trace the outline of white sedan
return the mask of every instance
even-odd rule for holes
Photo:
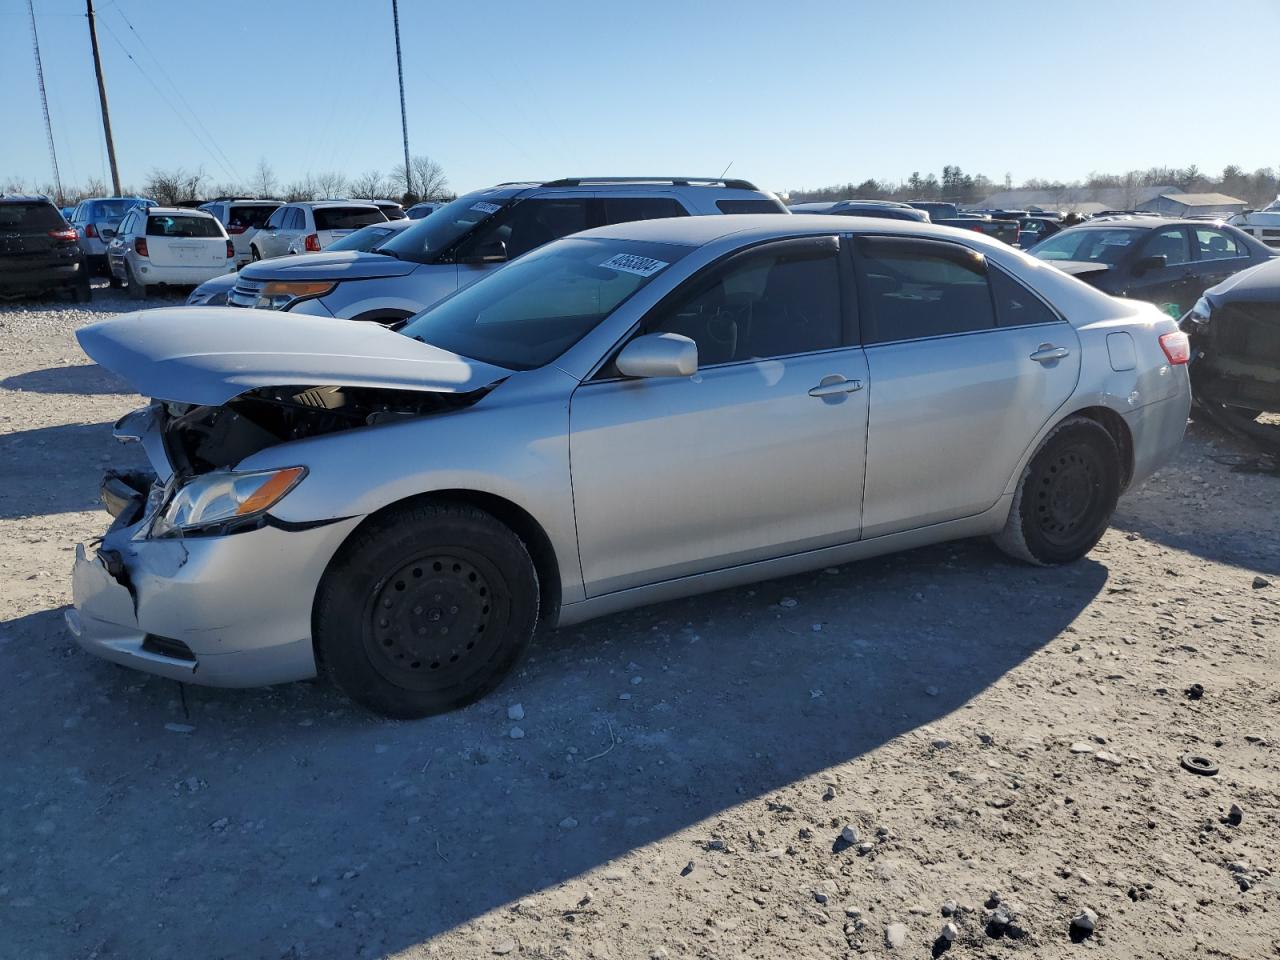
[[[234,246],[221,223],[210,213],[194,209],[153,207],[148,209],[135,208],[126,215],[107,250],[109,268],[113,277],[127,283],[131,296],[137,299],[145,297],[147,289],[154,286],[194,286],[235,269],[236,262]]]

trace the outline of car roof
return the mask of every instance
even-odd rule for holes
[[[1142,216],[1127,220],[1104,218],[1091,220],[1065,228],[1072,230],[1084,229],[1125,228],[1148,230],[1158,229],[1173,226],[1204,226],[1207,221],[1202,219],[1172,218]]]
[[[289,204],[290,205],[308,207],[315,209],[317,208],[340,207],[363,207],[367,208],[378,209],[377,205],[373,201],[355,200],[341,200],[331,199],[320,201],[296,201]]]
[[[737,235],[744,241],[813,234],[848,233],[891,233],[924,238],[959,238],[986,246],[1005,247],[1000,241],[992,240],[974,232],[916,221],[839,215],[815,214],[796,217],[777,214],[735,214],[673,218],[627,222],[595,228],[573,236],[587,238],[633,240],[701,246],[731,235]]]
[[[25,203],[40,202],[53,203],[47,196],[43,195],[0,194],[0,202]]]
[[[170,215],[175,214],[192,216],[213,218],[213,215],[207,211],[196,208],[155,206],[146,209],[147,216],[156,215]]]

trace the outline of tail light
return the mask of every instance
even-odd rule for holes
[[[321,250],[317,234],[310,234],[305,239],[305,248],[306,252],[320,252]]]
[[[85,224],[84,235],[87,238],[97,238],[96,226],[92,223]]]
[[[235,251],[233,242],[229,238],[226,242],[226,256],[229,260],[235,257]]]
[[[1190,347],[1188,335],[1180,330],[1160,335],[1159,340],[1160,345],[1170,364],[1175,365],[1188,364],[1190,357]]]
[[[241,223],[233,223],[231,226],[227,227],[227,233],[233,234],[240,234],[250,229]]]
[[[144,237],[137,237],[134,241],[134,249],[138,256],[149,257],[147,242]]]
[[[68,228],[57,229],[49,231],[48,234],[51,238],[61,241],[73,241],[77,239],[77,233],[73,228],[67,227]]]

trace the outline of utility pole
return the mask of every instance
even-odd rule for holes
[[[114,195],[118,197],[122,194],[109,115],[107,96],[101,63],[96,30],[93,0],[86,0],[87,8],[87,16],[100,101],[103,125],[113,185]]]
[[[405,100],[398,9],[398,0],[392,0],[393,17],[397,63],[399,82],[400,105],[402,118],[402,131],[404,154],[404,163],[406,186],[406,193],[413,194],[412,173],[410,163],[410,155],[407,131],[407,116]],[[104,116],[105,114],[105,98],[104,100]]]
[[[39,91],[40,95],[56,192],[56,201],[59,206],[63,205],[65,201],[62,188],[48,106],[46,90],[43,75],[42,64],[34,11],[33,0],[28,0],[28,5]]]

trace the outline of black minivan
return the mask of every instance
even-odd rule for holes
[[[90,280],[83,253],[79,245],[76,231],[47,197],[0,195],[0,296],[62,289],[70,293],[76,302],[89,302],[91,295]]]

